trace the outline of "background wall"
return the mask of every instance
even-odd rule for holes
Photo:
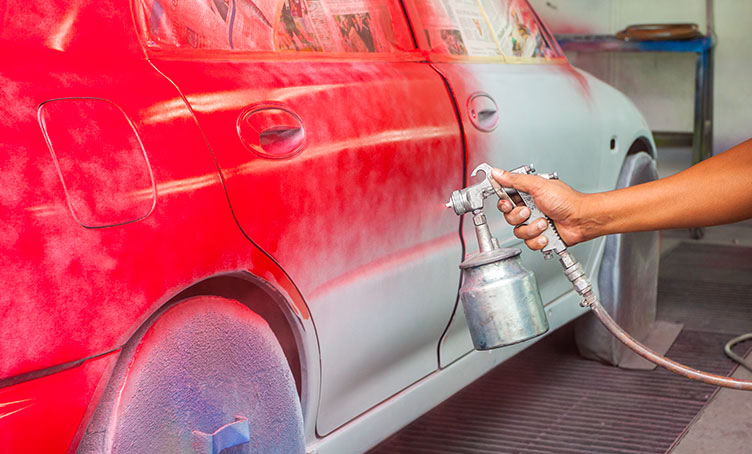
[[[695,54],[620,53],[606,54],[583,54],[567,53],[570,62],[620,89],[631,98],[643,113],[654,131],[691,132],[693,123]],[[752,39],[748,36],[749,24],[752,19],[752,0],[716,0],[714,27],[717,39],[715,51],[714,152],[718,153],[752,136]],[[613,34],[629,25],[641,23],[698,23],[702,32],[706,30],[706,0],[550,0],[530,0],[537,11],[554,33],[576,33]]]

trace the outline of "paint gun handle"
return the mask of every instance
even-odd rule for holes
[[[535,220],[541,218],[546,219],[548,226],[542,234],[548,240],[546,246],[540,251],[544,254],[544,258],[547,260],[553,257],[553,253],[559,254],[567,249],[554,224],[536,205],[532,196],[528,193],[507,188],[503,188],[510,197],[515,194],[518,195],[524,205],[530,209],[531,215],[523,224],[526,225]],[[535,170],[534,165],[529,164],[510,171],[516,173],[534,174]],[[558,179],[558,175],[555,172],[551,174],[544,174],[538,175],[544,178],[551,179]]]

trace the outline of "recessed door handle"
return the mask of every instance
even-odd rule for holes
[[[498,115],[498,110],[494,109],[488,109],[486,110],[482,110],[478,112],[477,113],[479,122],[482,123],[486,123],[492,120],[493,120],[494,117]]]
[[[289,158],[301,152],[305,148],[306,137],[303,125],[299,116],[286,107],[275,103],[266,103],[250,106],[243,110],[238,118],[237,125],[238,134],[243,144],[247,149],[264,158],[279,159]]]
[[[259,137],[260,146],[266,149],[277,147],[285,147],[289,149],[295,148],[301,144],[304,139],[304,133],[302,128],[300,127],[284,125],[272,126],[260,132]]]
[[[468,99],[467,108],[469,118],[474,127],[479,130],[485,132],[492,132],[498,125],[500,118],[498,107],[495,101],[487,93],[475,93]]]

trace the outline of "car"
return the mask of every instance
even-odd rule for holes
[[[172,0],[7,2],[0,3],[3,63],[0,74],[2,256],[0,311],[0,442],[5,452],[44,453],[207,452],[310,453],[363,453],[534,341],[486,352],[474,352],[462,309],[458,309],[459,262],[476,249],[471,222],[444,208],[451,192],[475,181],[469,174],[481,162],[508,169],[532,162],[581,191],[600,191],[654,179],[655,146],[645,120],[627,98],[613,88],[570,65],[546,27],[525,0]],[[634,298],[613,275],[635,269],[634,287],[650,293],[657,256],[654,236],[623,236],[583,243],[572,249],[598,285],[606,307],[633,309]],[[558,267],[525,249],[522,259],[535,273],[552,330],[585,313]],[[578,337],[584,353],[614,362],[620,353],[610,342],[584,333]],[[489,224],[503,246],[521,246],[492,202],[486,205]]]

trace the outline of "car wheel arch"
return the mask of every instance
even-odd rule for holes
[[[655,148],[650,140],[646,136],[642,135],[634,139],[627,152],[625,157],[631,155],[641,152],[647,152],[654,160],[657,159],[657,154]]]
[[[247,272],[236,272],[216,275],[197,282],[186,288],[170,299],[156,314],[162,313],[167,307],[195,296],[216,296],[238,301],[256,313],[267,322],[274,333],[283,350],[289,366],[295,379],[299,397],[304,389],[304,367],[307,351],[302,330],[300,319],[290,303],[271,283],[259,277]]]
[[[645,337],[655,319],[657,295],[657,275],[660,254],[658,232],[648,231],[610,235],[605,238],[594,281],[604,306],[624,328],[637,338]],[[575,324],[575,338],[580,354],[588,358],[594,359],[617,365],[629,354],[625,348],[613,338],[590,313],[578,319]],[[617,189],[647,182],[658,178],[654,156],[650,152],[649,142],[646,150],[645,144],[635,140],[629,152],[624,156],[618,179],[614,185]]]
[[[282,349],[287,364],[292,374],[303,415],[304,430],[307,438],[311,424],[308,420],[317,407],[318,367],[306,368],[306,364],[318,364],[318,352],[315,340],[312,348],[305,348],[317,338],[311,320],[303,321],[291,302],[271,282],[245,271],[239,271],[215,275],[196,282],[180,291],[158,307],[145,321],[135,328],[130,337],[121,347],[119,356],[114,366],[102,380],[106,389],[100,397],[89,404],[91,419],[83,421],[76,438],[80,441],[88,435],[105,432],[105,427],[109,426],[116,395],[110,389],[121,389],[125,383],[128,370],[138,351],[141,342],[149,331],[169,310],[182,303],[201,297],[217,297],[237,302],[254,313],[266,323]],[[80,443],[79,452],[84,447]]]

